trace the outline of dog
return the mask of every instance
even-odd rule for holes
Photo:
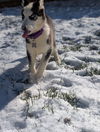
[[[29,79],[32,83],[36,80],[40,79],[43,75],[43,73],[46,68],[46,66],[49,60],[51,55],[53,55],[55,59],[55,60],[59,65],[60,63],[60,59],[58,55],[57,49],[56,48],[55,39],[55,35],[54,26],[52,21],[50,17],[46,15],[45,10],[44,4],[44,0],[34,0],[31,2],[30,2],[27,0],[23,0],[22,2],[23,4],[22,13],[22,19],[23,23],[22,24],[22,28],[23,32],[24,32],[22,36],[25,38],[26,42],[26,48],[27,56],[29,64],[29,75],[30,75]],[[36,62],[37,64],[37,59],[36,59],[38,55],[42,54],[40,55],[42,55],[40,62],[37,66]]]

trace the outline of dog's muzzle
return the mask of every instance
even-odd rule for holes
[[[23,33],[22,37],[27,38],[30,32],[31,31],[27,30],[28,29],[24,26],[22,26],[22,29],[24,33]]]

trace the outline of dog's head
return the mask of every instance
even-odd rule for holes
[[[44,4],[44,0],[33,0],[33,2],[29,2],[28,0],[22,0],[22,7],[23,5],[22,14],[22,19],[23,21],[22,28],[24,32],[23,37],[27,38],[27,36],[32,34],[32,33],[37,31],[41,29],[42,28],[43,28],[44,23],[45,19],[45,15]]]

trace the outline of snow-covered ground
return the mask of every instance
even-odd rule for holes
[[[52,17],[56,27],[56,38],[57,46],[62,62],[62,63],[59,67],[52,59],[49,63],[43,77],[38,84],[29,85],[24,81],[27,76],[27,68],[28,70],[25,46],[25,42],[21,35],[21,23],[22,23],[20,14],[21,8],[14,8],[4,9],[0,10],[0,132],[100,132],[100,2],[80,3],[69,2],[51,2],[46,5],[46,9],[48,14]]]

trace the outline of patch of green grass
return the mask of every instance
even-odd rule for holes
[[[75,51],[81,51],[81,47],[83,46],[79,45],[73,45],[75,46],[71,46],[70,49],[70,50]]]
[[[90,70],[91,74],[100,75],[100,70],[96,68],[91,67]]]
[[[52,99],[55,98],[63,99],[63,100],[68,102],[69,103],[73,106],[77,106],[78,99],[77,98],[75,94],[69,93],[70,94],[62,92],[57,90],[58,89],[53,88],[49,88],[46,93],[45,96],[52,98]]]
[[[86,75],[84,76],[91,76],[96,75],[100,75],[100,70],[96,68],[91,67],[90,69],[86,69]]]
[[[49,88],[46,93],[46,96],[53,98],[52,99],[57,97],[58,96],[58,92],[57,89],[52,87],[53,88]]]
[[[47,104],[46,102],[42,108],[43,109],[49,109],[47,110],[53,113],[51,114],[54,114],[54,110],[53,103],[48,101]]]
[[[78,101],[78,100],[75,94],[69,93],[71,94],[66,93],[63,93],[61,92],[58,97],[61,99],[63,99],[65,101],[69,102],[72,106],[76,106]]]
[[[28,91],[24,91],[20,99],[24,100],[28,100],[28,99],[32,98],[31,91],[27,90]]]
[[[68,46],[67,45],[63,45],[63,47],[64,51],[68,52],[69,50]]]
[[[87,64],[85,63],[83,63],[73,68],[76,70],[80,70],[83,69],[87,67]]]

